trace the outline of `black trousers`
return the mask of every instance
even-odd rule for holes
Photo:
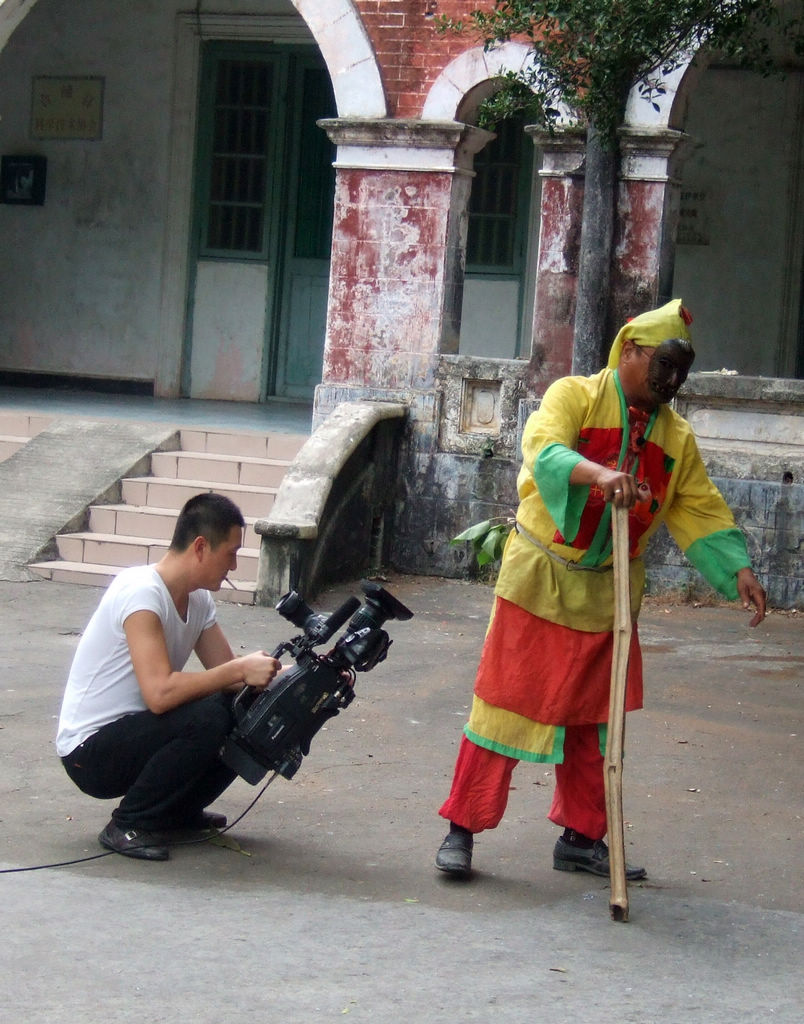
[[[231,784],[237,774],[219,760],[219,750],[233,726],[232,698],[228,695],[217,694],[181,706],[160,715],[147,711],[130,714],[105,726],[62,759],[67,774],[83,792],[100,799],[124,797],[111,816],[120,828],[156,831],[188,825]]]

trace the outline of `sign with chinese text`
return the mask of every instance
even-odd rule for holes
[[[710,245],[709,214],[709,202],[707,192],[700,190],[683,190],[680,199],[679,222],[677,236],[677,245]]]
[[[104,79],[100,77],[62,77],[45,76],[34,78],[33,85],[31,123],[31,136],[37,139],[73,139],[98,140],[102,138],[103,100]]]

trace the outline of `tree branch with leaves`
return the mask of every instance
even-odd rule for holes
[[[516,110],[527,112],[537,123],[549,128],[557,122],[562,106],[571,109],[582,123],[594,122],[601,137],[611,144],[622,121],[627,96],[634,87],[652,103],[662,79],[687,62],[700,48],[716,52],[737,65],[767,74],[775,70],[772,41],[787,40],[797,55],[804,54],[804,18],[800,3],[787,3],[776,0],[497,0],[491,6],[473,9],[466,20],[440,19],[441,31],[474,32],[488,49],[514,38],[527,39],[535,59],[518,71],[506,75],[505,87],[485,104],[480,116],[487,127]]]
[[[804,52],[804,17],[801,0],[498,0],[470,12],[466,20],[440,19],[440,30],[473,33],[487,50],[513,38],[527,40],[533,57],[519,70],[502,77],[501,88],[480,107],[480,124],[487,128],[516,113],[524,113],[532,123],[553,131],[565,110],[576,123],[587,128],[586,175],[575,311],[572,373],[593,374],[603,363],[607,326],[618,156],[617,140],[629,95],[634,89],[658,111],[666,77],[685,64],[703,47],[737,66],[767,74],[780,69],[773,49],[781,45],[799,58]]]

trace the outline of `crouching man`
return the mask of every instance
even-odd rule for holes
[[[108,850],[139,859],[164,860],[169,856],[167,832],[225,827],[225,816],[204,811],[234,780],[236,774],[220,761],[218,753],[233,724],[232,700],[245,685],[263,690],[282,667],[276,659],[260,651],[236,658],[218,623],[213,595],[237,564],[237,552],[243,541],[244,518],[236,505],[220,494],[204,493],[189,499],[179,515],[169,550],[157,564],[124,569],[110,584],[79,642],[68,678],[60,715],[56,749],[69,776],[83,792],[100,799],[122,798],[98,840]],[[186,672],[184,667],[193,650],[204,669]]]

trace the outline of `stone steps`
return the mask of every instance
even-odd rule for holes
[[[286,469],[307,438],[301,435],[278,434],[268,435],[248,432],[180,428],[178,451],[155,451],[151,456],[151,474],[121,478],[119,503],[89,505],[86,529],[55,536],[59,559],[30,563],[29,568],[46,579],[89,585],[105,585],[125,566],[156,563],[167,549],[179,510],[188,499],[198,493],[213,491],[226,495],[239,506],[245,517],[244,545],[238,554],[238,567],[215,598],[242,603],[254,603],[260,543],[253,524],[270,511]]]
[[[24,411],[0,411],[0,462],[4,461],[23,447],[31,438],[35,436],[48,426],[53,417]]]
[[[118,572],[126,567],[106,564],[97,564],[59,560],[33,564],[29,567],[44,578],[54,581],[89,586],[106,587]],[[216,600],[226,601],[242,604],[254,604],[256,581],[232,580],[230,577],[230,586],[225,585],[214,596]]]
[[[166,546],[172,536],[176,518],[176,510],[172,508],[148,507],[138,507],[126,504],[92,505],[89,510],[89,528],[92,532],[112,534],[122,536],[151,538],[155,541],[164,541]],[[259,547],[260,540],[254,529],[255,517],[245,516],[244,547],[249,548]]]
[[[154,507],[179,510],[187,500],[196,494],[206,491],[215,491],[226,496],[236,503],[244,515],[256,517],[268,515],[279,487],[261,487],[233,484],[217,481],[211,475],[202,479],[180,480],[154,476],[124,478],[121,482],[123,503],[140,507]]]

